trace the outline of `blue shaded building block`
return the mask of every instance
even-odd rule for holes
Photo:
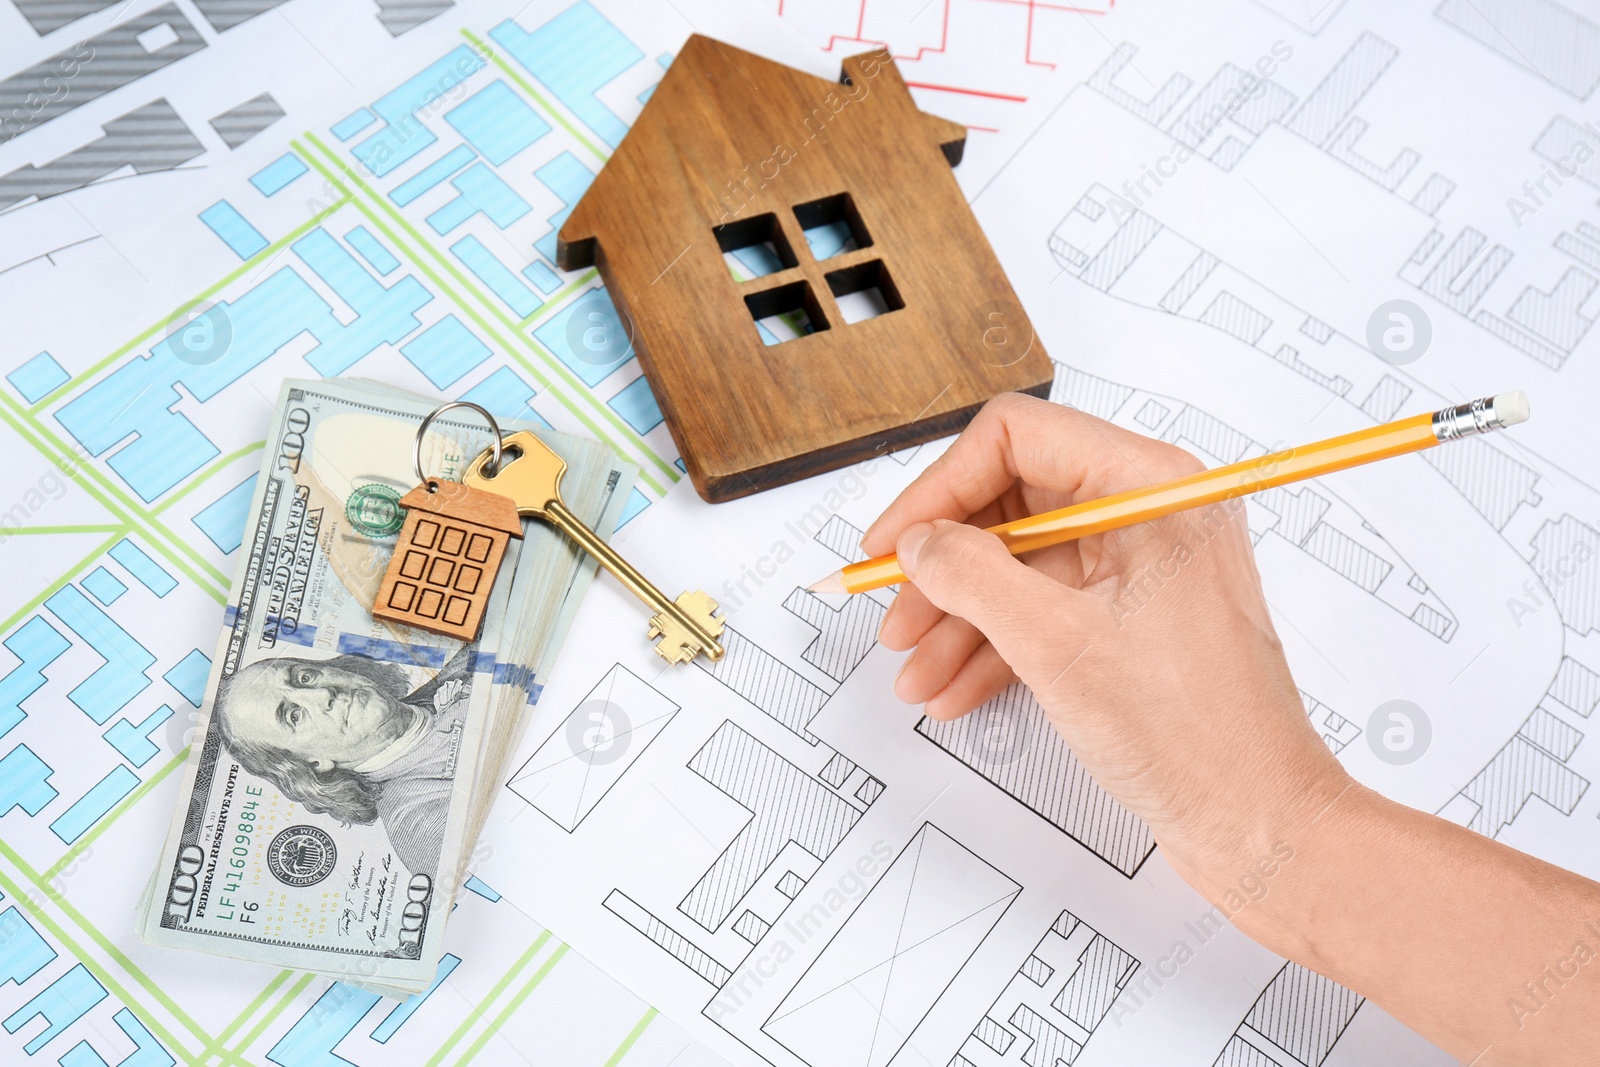
[[[398,206],[405,206],[439,184],[476,158],[476,152],[468,145],[459,145],[394,188],[389,194]]]
[[[451,246],[452,253],[520,318],[524,319],[533,314],[543,302],[474,235],[468,234]]]
[[[433,993],[461,962],[460,958],[447,952],[442,958],[436,972],[436,977],[426,990],[411,996],[393,1008],[372,1033],[372,1041],[385,1045],[398,1030]]]
[[[296,255],[358,313],[358,319],[332,338],[318,338],[323,342],[305,358],[325,378],[340,375],[382,343],[396,344],[420,324],[414,313],[434,297],[410,274],[386,289],[354,257],[320,226],[291,245]]]
[[[387,276],[400,266],[399,260],[375,237],[364,226],[358,225],[345,235],[345,239],[367,263],[382,276]]]
[[[382,177],[436,141],[437,137],[416,119],[415,111],[445,94],[484,66],[484,60],[465,44],[453,50],[374,103],[372,110],[387,122],[386,126],[356,145],[351,151],[375,176]]]
[[[596,92],[642,58],[644,54],[586,0],[570,7],[530,33],[508,20],[491,31],[489,35],[537,78],[604,141],[615,149],[627,131],[627,125],[598,99]]]
[[[734,251],[732,255],[744,269],[746,278],[761,277],[784,269],[784,264],[766,244],[758,244]]]
[[[470,876],[464,884],[466,888],[483,898],[492,902],[499,902],[502,895],[475,876]]]
[[[547,296],[561,286],[561,280],[549,266],[541,260],[536,259],[521,271],[523,276],[529,280],[540,293]]]
[[[446,389],[490,357],[491,350],[451,313],[401,348],[402,353],[436,388]]]
[[[349,1062],[332,1051],[355,1027],[381,998],[378,994],[366,992],[340,982],[329,987],[267,1054],[266,1059],[283,1067],[349,1067]]]
[[[445,119],[493,165],[501,165],[545,135],[552,127],[502,80],[497,80],[476,93],[461,104],[445,113]]]
[[[656,82],[649,86],[639,94],[637,98],[641,104],[646,104],[660,83]],[[671,52],[659,54],[656,61],[664,70],[669,69],[674,57]]]
[[[535,247],[550,263],[556,261],[558,231],[594,179],[594,174],[569,152],[564,151],[536,170],[535,177],[563,202],[563,207],[549,217],[550,231],[535,241]]]
[[[593,387],[633,355],[631,341],[609,296],[602,287],[586,292],[534,330],[535,336],[587,385]]]
[[[324,299],[291,267],[280,268],[232,303],[217,304],[210,313],[227,325],[229,340],[225,358],[198,365],[179,359],[167,338],[153,346],[147,358],[130,360],[61,409],[55,417],[93,455],[99,456],[131,434],[138,436],[112,456],[108,464],[147,502],[163,494],[220,452],[184,415],[169,410],[182,399],[174,386],[180,385],[200,402],[206,402],[307,330],[321,343],[307,358],[322,374],[336,374],[384,342],[396,343],[420,324],[413,312],[433,297],[410,275],[386,290],[326,232],[318,228],[296,243],[296,250],[359,315],[349,326],[340,322]]]
[[[645,377],[641,375],[611,398],[608,404],[641,435],[653,429],[663,421],[663,416]]]
[[[196,649],[190,652],[177,664],[164,674],[163,678],[167,681],[194,707],[199,708],[202,701],[211,666],[209,658]]]
[[[199,218],[244,261],[268,246],[268,240],[226,200],[222,200],[200,213]]]
[[[46,764],[26,745],[18,745],[0,761],[0,817],[8,814],[18,806],[34,817],[59,794],[49,783],[48,779],[54,770]]]
[[[341,141],[346,141],[356,134],[364,130],[377,120],[377,116],[366,108],[361,108],[331,127],[331,132]]]
[[[429,225],[441,235],[448,233],[480,211],[502,230],[532,210],[530,205],[482,162],[473,165],[450,182],[461,194],[426,217]]]
[[[36,1018],[43,1017],[48,1027],[23,1047],[30,1057],[106,998],[107,992],[80,962],[30,1000],[20,1009],[4,1020],[3,1025],[6,1031],[13,1034]]]
[[[153,346],[147,358],[129,360],[58,411],[56,418],[92,455],[100,456],[132,434],[137,437],[110,457],[109,464],[145,502],[153,501],[219,454],[219,449],[182,414],[169,410],[180,401],[177,384],[203,404],[245,375],[301,333],[310,331],[320,343],[307,359],[322,375],[338,374],[383,343],[397,343],[420,325],[414,311],[433,298],[412,275],[385,289],[333,238],[319,227],[295,244],[296,251],[359,315],[347,326],[336,318],[327,302],[291,266],[277,270],[233,302],[217,304],[210,312],[229,327],[226,357],[199,366],[179,359],[167,338]]]
[[[109,555],[156,596],[162,598],[176,587],[177,581],[131,541],[124,539],[110,550]]]
[[[230,554],[240,546],[247,521],[258,474],[252,474],[195,515],[191,520],[222,553]]]
[[[87,590],[103,605],[110,606],[126,591],[126,586],[102,566],[97,568],[82,580],[81,584]]]
[[[0,736],[6,734],[27,716],[21,705],[45,684],[43,670],[63,654],[71,643],[42,617],[35,615],[13,633],[4,643],[5,647],[21,661],[0,680]]]
[[[618,522],[618,529],[620,529],[649,506],[651,502],[648,496],[634,486]]]
[[[128,1008],[122,1008],[115,1013],[113,1020],[126,1036],[136,1046],[134,1051],[118,1062],[117,1067],[172,1067],[175,1061],[138,1020]],[[86,1041],[82,1041],[59,1060],[60,1067],[107,1067],[106,1062]]]
[[[854,235],[847,222],[841,220],[820,225],[803,231],[804,236],[813,257],[818,260],[830,258],[843,250],[847,242],[854,241]]]
[[[500,367],[470,390],[461,395],[460,399],[477,404],[494,414],[497,419],[533,421],[548,427],[549,423],[537,414],[529,405],[536,391],[508,367]]]
[[[71,631],[105,660],[104,664],[70,692],[67,697],[97,724],[103,725],[152,682],[144,673],[155,661],[155,656],[73,586],[68,585],[46,600],[46,606]]]
[[[72,844],[139,785],[139,777],[120,762],[101,780],[51,823],[51,830],[66,844]]]
[[[70,376],[48,352],[40,352],[5,376],[27,403],[34,403],[50,393],[68,380]]]
[[[264,196],[271,197],[308,171],[307,165],[294,152],[289,152],[275,160],[252,176],[249,180]]]
[[[21,987],[56,958],[57,954],[18,910],[12,905],[0,914],[0,988],[9,982]]]
[[[174,715],[171,707],[164,704],[136,725],[123,717],[102,735],[133,767],[141,767],[159,752],[159,746],[148,738],[150,734]]]

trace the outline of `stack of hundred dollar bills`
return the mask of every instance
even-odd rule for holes
[[[417,483],[411,448],[421,421],[439,402],[375,383],[347,380],[287,382],[279,398],[203,703],[174,819],[139,910],[138,931],[145,941],[323,974],[395,997],[421,991],[434,979],[453,897],[536,697],[597,568],[558,530],[525,519],[523,540],[510,540],[477,641],[464,643],[373,619],[371,607],[404,517],[397,501]],[[511,421],[502,430],[533,429],[569,464],[561,489],[568,507],[603,537],[614,531],[637,472],[599,443]],[[480,415],[460,408],[434,421],[421,447],[425,475],[455,480],[491,440]]]

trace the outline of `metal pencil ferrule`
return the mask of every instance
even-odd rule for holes
[[[1433,415],[1432,428],[1437,440],[1442,442],[1504,428],[1505,424],[1496,413],[1494,398],[1483,398],[1438,411]]]

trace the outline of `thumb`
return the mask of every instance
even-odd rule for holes
[[[1083,632],[1094,626],[1090,597],[1080,591],[1068,587],[1011,556],[999,538],[986,530],[947,519],[909,526],[898,539],[897,552],[901,568],[924,596],[940,610],[968,621],[983,633],[1022,680],[1030,682],[1042,672],[1055,673],[1049,666],[1062,656],[1062,631]]]

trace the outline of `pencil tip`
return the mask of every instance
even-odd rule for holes
[[[815,593],[843,593],[847,592],[843,578],[842,571],[837,571],[809,586],[807,591]]]

